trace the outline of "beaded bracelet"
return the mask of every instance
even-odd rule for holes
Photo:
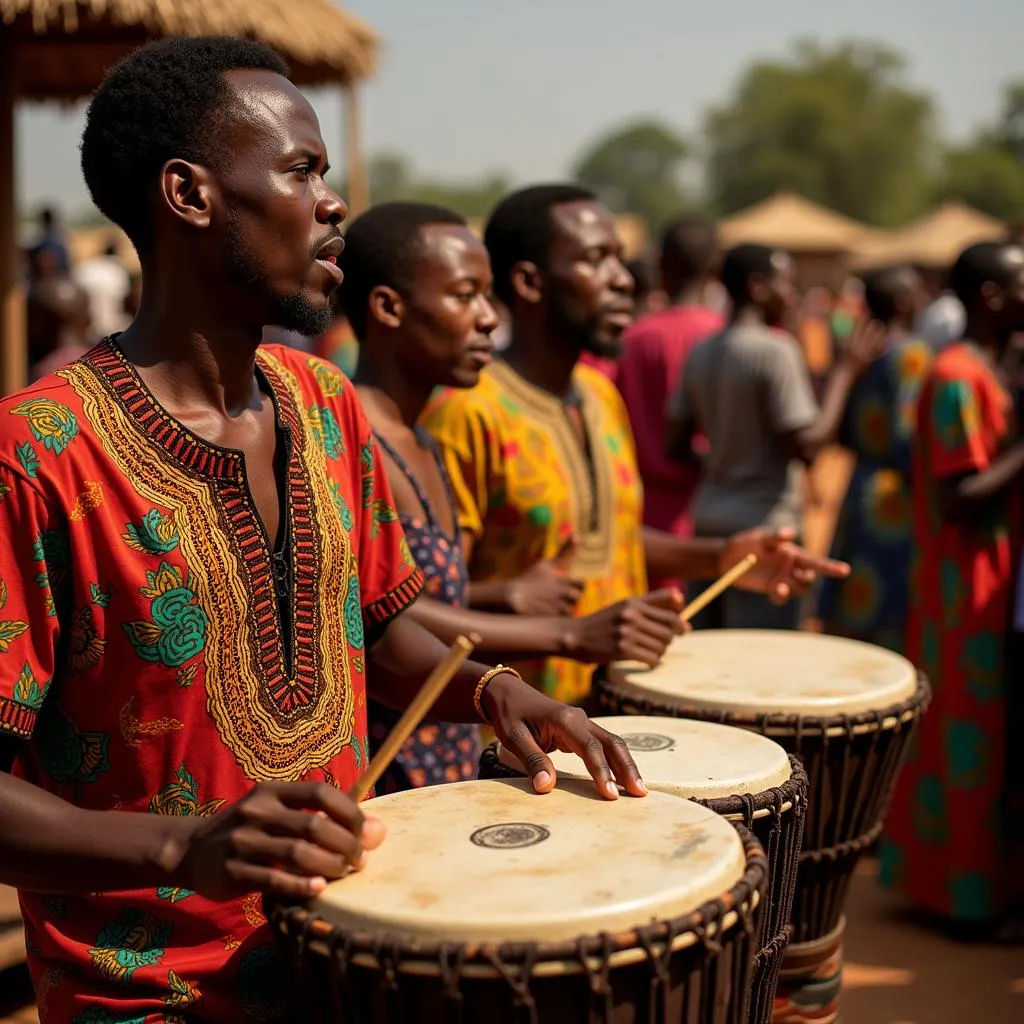
[[[490,720],[484,710],[482,703],[482,698],[483,692],[486,687],[495,676],[502,673],[506,673],[514,676],[520,679],[522,678],[516,670],[499,664],[484,674],[479,681],[476,687],[474,695],[474,706],[479,716],[485,723],[490,724]]]

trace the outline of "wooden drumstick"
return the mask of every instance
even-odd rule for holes
[[[469,638],[460,635],[430,675],[371,761],[366,772],[356,783],[347,795],[358,803],[368,794],[398,753],[411,734],[419,725],[476,645],[481,642],[480,637],[472,633]]]
[[[689,621],[712,601],[753,567],[758,561],[758,555],[751,553],[724,573],[692,601],[686,605],[680,614],[680,618],[684,622]]]

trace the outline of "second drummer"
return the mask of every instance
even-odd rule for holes
[[[340,263],[346,276],[339,292],[343,309],[360,342],[355,384],[384,453],[384,464],[411,550],[425,576],[427,593],[410,608],[410,614],[448,642],[467,629],[481,635],[480,652],[503,658],[560,656],[598,664],[622,658],[656,665],[669,642],[683,631],[679,616],[682,595],[671,589],[626,599],[582,618],[535,617],[466,610],[467,571],[462,557],[458,516],[448,476],[436,447],[417,421],[435,387],[472,387],[492,358],[490,335],[498,321],[488,299],[492,284],[488,253],[459,216],[444,208],[413,202],[379,204],[350,225]],[[377,792],[476,777],[478,754],[476,727],[432,724],[422,727],[403,751]],[[394,721],[394,714],[371,701],[371,740],[383,738]]]
[[[794,531],[750,530],[726,539],[684,539],[642,527],[642,494],[632,434],[624,405],[614,385],[593,368],[579,365],[581,354],[617,355],[619,336],[631,321],[633,282],[622,261],[622,247],[611,212],[588,191],[574,185],[540,185],[507,196],[492,213],[484,235],[495,277],[495,293],[510,308],[512,337],[502,361],[484,369],[478,387],[448,392],[429,408],[424,423],[441,448],[455,487],[464,550],[474,584],[498,583],[552,557],[575,538],[571,569],[584,583],[576,610],[580,614],[646,591],[648,571],[656,578],[713,578],[753,551],[761,563],[738,584],[784,601],[803,592],[816,572],[843,576],[847,565],[816,557],[793,543]],[[591,667],[560,659],[518,664],[526,679],[565,702],[584,702],[590,691]]]

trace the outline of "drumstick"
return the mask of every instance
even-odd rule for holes
[[[686,605],[680,614],[680,618],[684,622],[689,621],[719,595],[753,567],[758,562],[758,555],[751,553],[724,573],[692,601]]]
[[[459,635],[446,655],[437,665],[369,764],[366,772],[356,783],[348,794],[351,799],[358,802],[364,798],[380,778],[411,734],[418,726],[476,645],[481,642],[480,637],[472,633],[469,638]]]

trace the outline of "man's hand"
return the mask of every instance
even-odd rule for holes
[[[568,577],[568,567],[575,549],[576,539],[571,536],[555,556],[535,564],[507,583],[507,601],[510,611],[518,615],[547,617],[572,615],[583,591],[583,582]]]
[[[566,655],[584,663],[604,664],[620,660],[638,661],[652,667],[660,662],[665,650],[675,637],[689,630],[689,625],[681,622],[680,613],[684,603],[678,590],[672,588],[651,592],[641,597],[628,599],[589,615],[569,622],[566,627],[567,636]]]
[[[632,796],[646,796],[647,790],[623,740],[592,723],[583,710],[561,704],[543,695],[512,674],[498,674],[484,688],[482,700],[498,740],[520,761],[538,793],[547,793],[555,786],[556,774],[547,752],[555,749],[574,752],[583,759],[602,796],[608,799],[618,799],[616,781]]]
[[[325,783],[266,783],[260,783],[246,797],[213,817],[195,819],[196,826],[186,840],[179,871],[183,886],[214,900],[224,900],[257,890],[279,896],[304,899],[319,894],[330,881],[365,866],[367,850],[375,849],[383,841],[386,831],[382,821],[364,817],[358,806],[343,793]]]
[[[766,594],[774,604],[783,604],[806,593],[818,574],[835,578],[844,578],[850,574],[850,566],[846,563],[814,555],[795,543],[796,531],[789,529],[775,530],[767,528],[757,528],[736,534],[727,541],[720,558],[720,572],[724,572],[751,553],[757,554],[758,563],[735,583],[737,587]]]
[[[865,372],[885,351],[888,335],[885,325],[873,319],[863,319],[856,323],[850,335],[843,344],[840,356],[841,361],[854,376],[858,376]]]

